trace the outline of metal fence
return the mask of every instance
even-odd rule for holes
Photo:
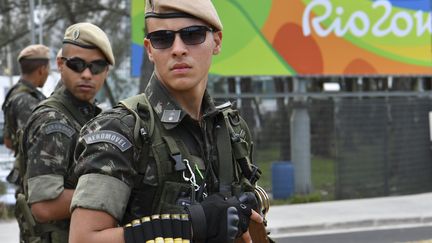
[[[335,157],[337,166],[336,175],[337,179],[336,188],[336,198],[344,198],[371,197],[376,196],[425,192],[432,190],[432,167],[431,144],[430,140],[428,114],[432,109],[432,99],[428,97],[391,97],[352,99],[342,99],[334,102],[334,117]]]
[[[214,95],[219,98],[227,98],[235,101],[252,130],[255,140],[255,156],[259,164],[269,172],[271,161],[291,161],[290,126],[290,119],[293,111],[300,103],[295,101],[297,97],[307,97],[306,102],[301,104],[307,107],[310,119],[311,152],[312,164],[311,163],[313,189],[324,195],[331,195],[329,199],[359,198],[418,193],[432,191],[432,155],[429,131],[429,111],[432,111],[432,96],[431,91],[416,91],[379,91],[367,92],[307,93],[301,94],[288,92],[267,94],[257,93],[230,95]],[[264,188],[271,191],[270,179],[271,175],[266,175]]]

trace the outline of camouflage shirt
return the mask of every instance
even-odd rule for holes
[[[72,189],[76,187],[77,179],[73,174],[74,163],[73,154],[80,128],[88,121],[100,113],[100,109],[94,105],[89,103],[80,101],[73,96],[69,91],[63,87],[55,91],[55,93],[37,107],[30,117],[28,125],[24,133],[24,151],[26,154],[26,174],[28,185],[28,199],[29,203],[33,203],[57,198],[61,194],[64,189]],[[63,109],[47,105],[51,100],[65,105]]]
[[[36,107],[38,103],[46,98],[46,97],[29,82],[21,79],[19,82],[12,87],[6,96],[2,109],[3,109],[5,121],[4,128],[4,132],[5,136],[9,136],[12,140],[13,146],[16,153],[18,147],[17,132],[19,129],[23,129],[27,122],[31,114],[32,110]]]
[[[168,181],[160,180],[161,167],[174,171],[172,162],[168,157],[166,162],[162,154],[153,154],[160,159],[160,164],[156,164],[155,158],[142,156],[143,151],[151,149],[154,153],[158,153],[159,144],[140,144],[134,135],[135,118],[131,111],[120,105],[102,113],[83,127],[75,152],[75,157],[77,164],[75,171],[80,177],[70,208],[80,207],[105,211],[117,219],[122,225],[135,217],[150,215],[153,206],[160,203],[153,201],[158,190],[170,197],[178,197],[171,190],[165,190]],[[189,158],[201,170],[210,171],[213,176],[209,176],[206,180],[208,190],[214,192],[216,180],[213,175],[217,173],[217,151],[214,134],[215,124],[220,121],[220,116],[216,116],[219,112],[206,91],[202,104],[203,118],[199,122],[191,118],[170,96],[167,91],[154,76],[144,92],[155,114],[155,129],[169,130],[176,141],[181,140],[187,149]],[[174,184],[185,183],[183,177],[178,175],[168,183]],[[140,111],[138,104],[138,113],[142,120],[149,116],[145,109]],[[247,138],[250,142],[250,134],[246,134]],[[148,161],[139,161],[146,157]]]

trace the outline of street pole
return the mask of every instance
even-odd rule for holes
[[[9,82],[10,86],[8,87],[12,87],[13,85],[13,76],[12,59],[12,55],[10,49],[10,45],[8,45],[6,46],[7,58],[7,69],[9,77]]]
[[[34,0],[29,0],[30,12],[30,17],[31,39],[31,43],[34,44],[35,44],[36,40],[35,36],[35,32],[34,28],[35,30],[34,15]]]
[[[39,25],[39,44],[43,44],[43,29],[44,17],[42,13],[42,0],[39,0],[38,5],[38,9],[39,9],[38,13]]]
[[[310,119],[307,108],[307,97],[305,96],[295,97],[293,110],[290,121],[291,127],[290,126],[291,138],[291,157],[294,168],[294,175],[295,193],[303,195],[308,194],[312,191],[311,176],[311,160],[310,129]],[[306,80],[294,76],[294,93],[306,93]]]

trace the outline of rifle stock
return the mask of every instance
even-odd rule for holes
[[[258,223],[254,221],[251,221],[249,225],[249,232],[253,243],[269,243],[271,242],[267,234],[264,223]],[[235,243],[246,243],[248,242],[244,242],[242,238],[237,238],[235,241]]]
[[[274,242],[268,236],[266,229],[265,216],[267,213],[270,207],[269,198],[267,194],[263,188],[257,185],[256,184],[255,191],[255,195],[258,201],[258,211],[264,218],[264,222],[262,223],[258,223],[254,221],[251,220],[249,224],[249,233],[253,242],[256,243],[269,243]],[[246,243],[240,238],[235,239],[235,243]]]

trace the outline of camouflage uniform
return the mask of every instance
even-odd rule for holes
[[[150,144],[145,136],[138,137],[134,136],[135,116],[121,104],[110,110],[106,111],[84,126],[81,132],[75,153],[77,164],[75,171],[80,177],[70,208],[80,207],[105,211],[114,217],[121,224],[125,224],[133,219],[158,213],[177,213],[182,210],[181,201],[184,197],[190,197],[191,185],[183,179],[182,171],[176,171],[173,160],[165,144]],[[183,146],[188,153],[181,154],[182,158],[190,161],[190,166],[195,172],[198,184],[202,185],[205,179],[206,186],[203,192],[210,194],[218,190],[218,166],[224,161],[218,161],[215,132],[218,122],[222,122],[220,113],[206,91],[202,104],[203,119],[199,122],[194,120],[178,106],[154,75],[145,91],[150,105],[154,111],[154,129],[164,130],[161,135],[166,142],[171,136],[179,148]],[[241,123],[245,133],[244,139],[248,142],[249,156],[251,152],[251,138],[246,123]],[[149,111],[138,106],[137,113],[142,120],[148,123]],[[247,183],[238,172],[234,177],[237,184],[243,191]],[[230,144],[229,140],[225,142]]]
[[[89,103],[80,101],[73,96],[67,89],[61,87],[50,97],[39,105],[35,110],[29,120],[28,125],[24,133],[24,151],[26,151],[26,165],[27,163],[26,177],[28,185],[28,201],[30,204],[42,201],[54,199],[60,195],[64,189],[72,189],[76,187],[77,179],[73,174],[74,163],[73,154],[79,132],[84,123],[88,121],[100,113],[100,109],[94,105]],[[67,232],[69,227],[69,220],[54,222],[54,224]],[[55,108],[48,104],[53,101],[64,105],[64,109]],[[67,233],[63,241],[57,241],[53,240],[50,242],[67,242]]]
[[[15,85],[11,87],[6,96],[2,108],[4,115],[4,136],[11,139],[13,152],[16,158],[12,169],[7,178],[8,182],[15,184],[17,186],[15,195],[16,199],[19,193],[23,191],[21,178],[20,177],[20,155],[18,154],[19,140],[18,132],[23,130],[30,116],[32,111],[38,104],[38,103],[46,98],[44,94],[42,93],[28,81],[20,79]],[[22,216],[22,213],[16,205],[14,209],[15,216],[19,224],[20,230],[20,239],[24,239],[22,222],[20,220]]]
[[[18,151],[18,145],[17,132],[19,129],[23,129],[27,121],[31,114],[32,110],[36,107],[38,103],[46,98],[43,93],[36,89],[32,84],[25,80],[20,79],[18,83],[13,86],[7,94],[2,108],[4,112],[5,121],[4,130],[4,134],[9,135],[12,140],[13,146],[15,153]]]

